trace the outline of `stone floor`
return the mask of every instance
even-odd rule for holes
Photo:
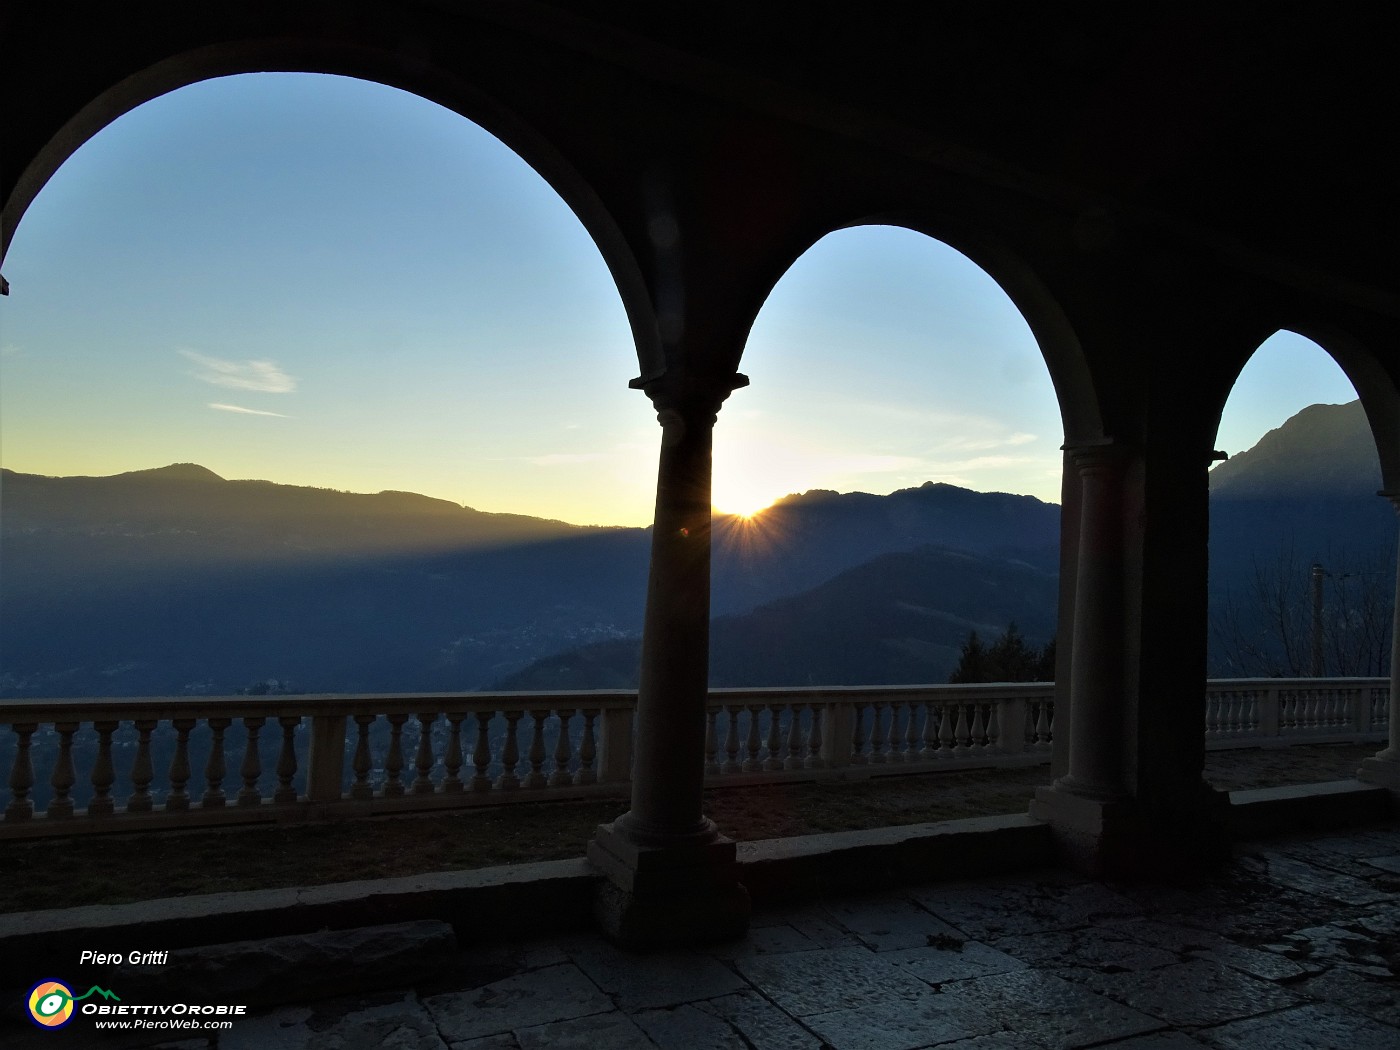
[[[465,950],[455,971],[418,986],[369,996],[282,1007],[241,1020],[214,1045],[197,1039],[157,1045],[247,1050],[394,1048],[398,1050],[591,1050],[747,1048],[751,1050],[863,1050],[1110,1047],[1135,1050],[1244,1047],[1397,1050],[1400,1038],[1400,824],[1342,834],[1279,840],[1241,850],[1226,872],[1190,890],[1106,886],[1054,871],[962,883],[939,883],[758,913],[745,940],[702,950],[633,956],[589,935]]]

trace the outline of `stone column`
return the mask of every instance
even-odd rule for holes
[[[1052,822],[1072,864],[1093,871],[1098,871],[1097,856],[1107,820],[1126,806],[1130,798],[1123,779],[1124,729],[1124,617],[1125,565],[1122,482],[1129,456],[1121,446],[1106,444],[1069,449],[1080,478],[1079,519],[1069,691],[1071,713],[1066,773],[1049,787],[1038,789],[1030,810],[1034,817]]]
[[[1112,445],[1074,450],[1075,465],[1082,479],[1080,540],[1076,579],[1070,689],[1072,713],[1067,773],[1055,782],[1060,789],[1084,798],[1105,801],[1125,796],[1122,773],[1123,697],[1123,611],[1124,565],[1121,520],[1121,484],[1124,461],[1122,450]]]
[[[1389,788],[1395,796],[1400,797],[1400,564],[1397,564],[1396,597],[1393,615],[1389,707],[1389,733],[1387,746],[1374,756],[1363,760],[1358,776],[1359,780]],[[1400,513],[1400,492],[1382,492],[1396,508]]]
[[[748,925],[749,899],[737,876],[734,845],[702,814],[710,600],[712,431],[721,402],[746,379],[733,375],[706,382],[691,377],[648,384],[646,391],[657,409],[662,432],[636,723],[631,809],[614,823],[601,826],[588,848],[588,859],[607,876],[597,900],[597,916],[605,932],[618,941],[635,945],[692,943],[741,935]]]

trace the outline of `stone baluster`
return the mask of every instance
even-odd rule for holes
[[[921,711],[925,711],[925,705],[920,701],[911,700],[906,704],[907,716],[907,721],[904,742],[904,751],[907,761],[913,762],[923,757],[920,752],[921,734],[918,723],[918,717]]]
[[[519,761],[518,730],[518,723],[523,713],[522,711],[504,711],[504,716],[507,722],[507,732],[502,757],[502,772],[496,783],[496,787],[502,790],[512,790],[520,787],[520,780],[516,772]]]
[[[157,721],[153,719],[138,719],[133,723],[138,735],[138,746],[131,773],[133,790],[127,801],[126,808],[127,813],[147,813],[153,811],[153,801],[150,789],[150,785],[154,777],[150,743],[152,734],[157,725]]]
[[[557,713],[559,720],[559,730],[554,753],[555,768],[548,778],[548,787],[562,787],[570,785],[573,779],[569,769],[572,756],[570,736],[570,724],[575,712],[571,709],[560,709]]]
[[[176,746],[169,772],[171,788],[167,798],[165,808],[167,812],[184,812],[189,810],[191,798],[186,788],[191,776],[188,748],[189,736],[196,724],[196,720],[192,718],[172,718],[172,725],[177,735]]]
[[[598,711],[594,709],[585,709],[583,713],[584,727],[579,750],[579,768],[574,778],[574,783],[578,785],[589,785],[597,782],[597,773],[594,766],[597,750],[594,726]]]
[[[449,725],[449,737],[448,744],[444,757],[445,776],[442,789],[445,794],[457,794],[464,792],[464,784],[459,774],[464,762],[461,740],[461,722],[468,716],[464,713],[448,712],[445,716]]]
[[[77,722],[56,722],[54,728],[59,737],[59,750],[50,779],[53,795],[46,813],[48,819],[64,819],[74,816],[74,807],[71,792],[77,780],[72,756],[72,739],[79,726]]]
[[[386,798],[403,796],[405,791],[401,776],[405,763],[402,744],[402,735],[403,727],[409,716],[405,712],[385,715],[390,727],[390,739],[388,752],[385,761],[385,781],[382,787],[381,795]]]
[[[706,709],[705,764],[705,771],[707,775],[718,774],[722,771],[717,758],[717,741],[716,726],[719,709],[711,707]]]
[[[1038,704],[1037,718],[1035,725],[1035,747],[1040,750],[1049,750],[1052,746],[1052,726],[1051,717],[1053,709],[1053,701],[1043,698]]]
[[[804,763],[805,768],[812,769],[826,768],[826,762],[822,754],[823,739],[822,735],[826,708],[822,705],[814,703],[809,705],[810,715],[810,721],[808,741],[808,754]]]
[[[262,797],[259,782],[262,773],[258,744],[260,730],[266,721],[265,717],[244,717],[242,721],[246,732],[245,752],[240,769],[243,785],[238,794],[237,802],[242,808],[262,805]]]
[[[38,727],[38,723],[16,723],[11,726],[17,738],[16,753],[8,781],[12,794],[12,798],[6,809],[5,817],[7,821],[20,822],[32,819],[34,812],[33,802],[30,795],[34,785],[34,773],[31,755],[31,737]]]
[[[471,784],[473,791],[478,793],[489,792],[493,785],[489,772],[491,757],[488,729],[494,712],[478,711],[476,715],[477,719],[477,736],[473,756],[475,771]]]
[[[417,773],[412,785],[412,792],[417,795],[433,794],[436,790],[431,775],[435,760],[432,747],[431,728],[437,717],[436,712],[421,713],[417,716],[419,724],[419,739],[414,762]]]
[[[225,793],[222,789],[222,783],[226,775],[226,763],[224,745],[224,735],[226,730],[232,723],[232,719],[224,717],[217,718],[211,717],[206,721],[211,731],[211,741],[210,754],[205,767],[205,777],[207,786],[201,800],[201,808],[223,808],[226,803]]]
[[[115,814],[115,803],[111,794],[115,778],[115,772],[111,755],[112,737],[119,724],[116,720],[94,721],[94,727],[99,736],[98,751],[91,776],[94,794],[88,808],[88,817],[93,818],[106,818]]]
[[[727,774],[740,772],[742,767],[738,759],[739,745],[739,712],[743,709],[735,705],[729,705],[724,708],[727,715],[727,723],[725,743],[726,760],[723,765],[722,772]]]
[[[297,770],[297,761],[295,747],[295,734],[301,723],[301,717],[297,715],[284,715],[277,718],[282,731],[282,740],[276,770],[278,785],[274,792],[273,801],[275,805],[291,805],[297,803],[298,795],[293,783]]]
[[[352,763],[352,768],[355,779],[350,788],[350,798],[354,800],[368,800],[374,797],[374,789],[370,777],[372,763],[369,740],[369,727],[378,720],[378,715],[357,713],[353,717],[357,727],[357,741]]]
[[[781,768],[788,770],[798,770],[803,768],[806,751],[803,741],[801,711],[801,705],[794,703],[789,706],[789,717],[786,750],[786,754],[781,764]]]
[[[888,708],[893,719],[893,711],[889,704],[881,701],[876,701],[871,705],[872,715],[872,721],[869,738],[869,764],[884,764],[887,760],[885,746],[887,741],[883,718],[885,712]]]
[[[781,715],[784,708],[783,704],[768,704],[767,709],[769,716],[769,729],[766,742],[767,756],[763,763],[763,769],[769,771],[778,771],[784,768],[782,753],[783,746],[781,728]]]
[[[530,789],[544,788],[547,784],[547,778],[542,769],[546,754],[543,729],[544,723],[548,713],[537,710],[532,712],[532,735],[531,744],[527,753],[530,769],[523,782],[523,787]]]
[[[941,708],[930,701],[925,701],[922,705],[924,714],[919,755],[922,760],[929,761],[936,759],[938,755],[939,744],[938,737],[938,725]]]
[[[985,749],[990,750],[995,750],[999,748],[1001,739],[1001,733],[999,711],[999,704],[993,703],[987,706],[988,714],[985,730]]]
[[[955,742],[953,750],[954,757],[965,757],[970,750],[971,740],[971,734],[968,723],[967,714],[968,704],[960,701],[956,705],[957,717],[954,732]]]
[[[969,751],[976,751],[984,749],[987,743],[986,730],[982,713],[982,704],[974,702],[971,706],[973,713],[973,720],[969,732]]]
[[[760,713],[762,709],[761,705],[747,705],[748,723],[745,745],[747,756],[742,765],[742,770],[746,772],[756,772],[761,771],[763,767],[759,757],[761,742],[759,723]]]
[[[901,750],[902,736],[899,727],[899,715],[906,705],[897,701],[889,703],[889,719],[883,751],[887,761],[891,763],[904,761],[905,757]]]
[[[954,734],[954,709],[959,706],[953,703],[945,703],[941,705],[939,731],[939,742],[940,746],[936,757],[940,760],[948,760],[954,757],[954,746],[956,742]]]
[[[855,766],[869,763],[869,757],[866,751],[867,734],[864,724],[866,705],[857,701],[852,706],[852,730],[850,763]]]

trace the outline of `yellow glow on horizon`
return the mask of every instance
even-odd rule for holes
[[[733,515],[750,520],[777,501],[777,497],[749,479],[739,478],[728,478],[723,483],[716,477],[712,497],[712,508],[716,513]]]

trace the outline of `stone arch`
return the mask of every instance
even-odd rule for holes
[[[1028,323],[1048,370],[1059,406],[1066,445],[1097,442],[1106,437],[1103,415],[1090,367],[1073,324],[1048,287],[1029,264],[1002,239],[990,233],[969,230],[956,223],[901,213],[870,213],[858,218],[820,225],[809,231],[768,275],[762,294],[754,298],[748,318],[750,328],[768,295],[798,259],[830,233],[863,226],[890,226],[906,229],[938,241],[960,253],[995,281]]]
[[[1400,392],[1391,376],[1368,344],[1334,323],[1306,322],[1281,325],[1268,332],[1290,331],[1309,339],[1334,360],[1350,381],[1362,403],[1377,447],[1385,492],[1400,492]],[[1215,401],[1211,422],[1213,434],[1217,433],[1226,403],[1245,367],[1265,340],[1261,338],[1229,378],[1229,383]]]
[[[166,57],[111,85],[88,100],[27,160],[0,208],[0,263],[26,210],[57,169],[81,146],[114,120],[156,97],[204,80],[255,72],[311,72],[346,76],[403,90],[440,105],[485,129],[530,165],[568,205],[593,240],[613,278],[627,314],[642,376],[665,370],[659,331],[648,286],[632,247],[595,189],[559,149],[500,100],[449,70],[406,55],[404,51],[316,41],[255,40],[209,46]]]

